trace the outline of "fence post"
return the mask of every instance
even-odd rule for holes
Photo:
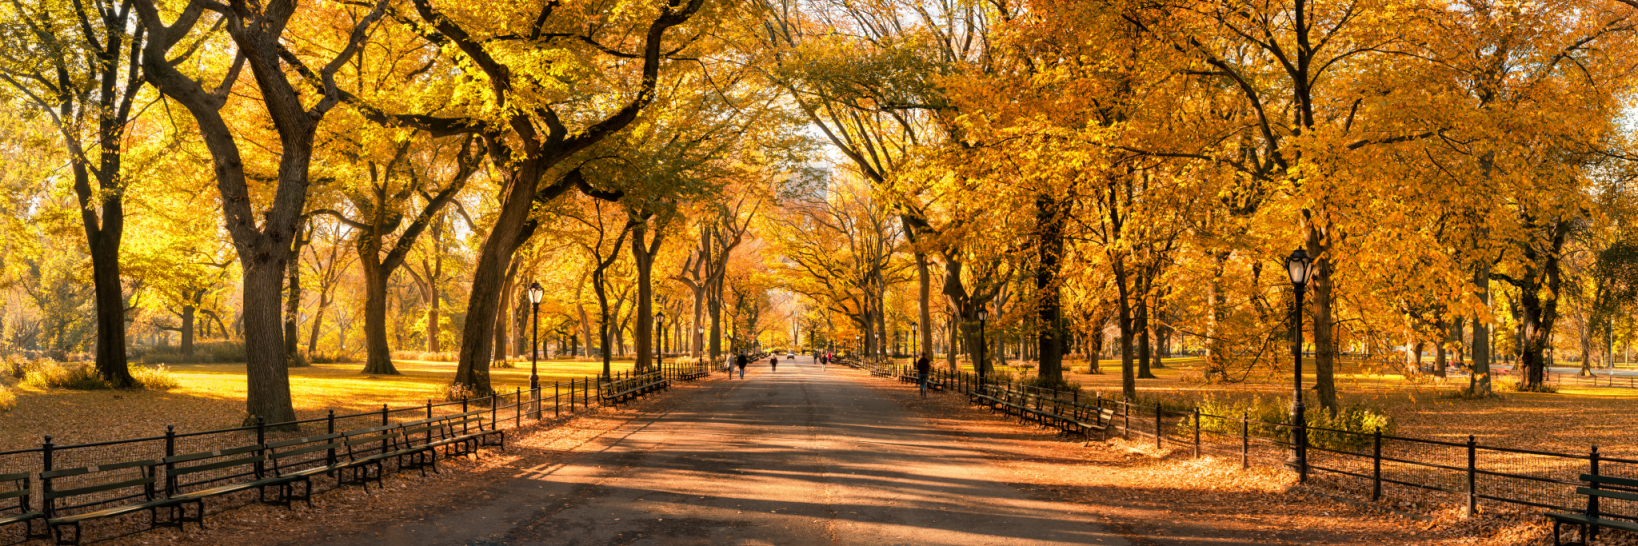
[[[1123,408],[1123,439],[1129,439],[1130,425],[1130,420],[1131,404],[1128,402],[1122,402]]]
[[[561,382],[553,382],[554,396],[554,419],[560,417],[561,398],[560,397],[560,388]]]
[[[53,453],[54,447],[51,435],[46,434],[42,446],[42,474],[53,470]],[[51,480],[42,478],[41,482],[42,500],[51,493]],[[43,502],[43,507],[46,517],[52,517],[54,512],[52,502]]]
[[[334,409],[329,409],[327,416],[327,434],[335,434],[335,413]],[[337,462],[335,449],[333,447],[327,450],[327,465],[333,466]]]
[[[1249,469],[1249,414],[1243,410],[1242,415],[1242,469]]]
[[[1467,516],[1470,517],[1476,515],[1477,496],[1476,491],[1476,441],[1474,436],[1470,435],[1467,444],[1468,457],[1467,479],[1468,497]]]
[[[491,430],[499,430],[498,419],[498,391],[492,390],[491,399]]]
[[[1589,459],[1589,466],[1590,474],[1594,476],[1599,475],[1599,464],[1600,456],[1597,445],[1591,447]],[[1594,518],[1600,517],[1599,512],[1600,512],[1599,497],[1595,495],[1589,495],[1587,513],[1589,517]],[[1593,490],[1601,488],[1598,482],[1594,481],[1589,484]],[[1585,542],[1591,542],[1591,537],[1583,537]]]
[[[1161,405],[1157,401],[1155,416],[1156,423],[1155,430],[1155,440],[1156,450],[1159,451],[1163,447],[1162,438],[1162,428],[1161,424],[1162,420],[1162,412]]]
[[[1201,415],[1199,409],[1195,407],[1194,414],[1194,458],[1199,458],[1201,445],[1200,437],[1201,427]]]
[[[1371,499],[1373,502],[1379,500],[1381,495],[1381,451],[1382,439],[1380,426],[1375,428],[1373,436],[1373,487]]]
[[[521,397],[521,387],[515,387],[514,399],[515,401],[514,407],[515,411],[515,428],[521,428],[521,416],[523,404],[523,400]]]
[[[166,442],[165,447],[165,455],[167,458],[175,455],[175,438],[174,425],[167,425],[167,429],[165,435]],[[166,462],[165,467],[166,476],[165,489],[167,497],[176,495],[174,480],[172,478],[172,473],[174,469],[174,463]],[[260,478],[260,463],[258,462],[255,469],[257,477]]]
[[[430,398],[426,402],[426,418],[431,420],[432,416],[432,402]]]
[[[384,427],[389,424],[389,411],[387,403],[383,403],[381,413],[381,426]],[[386,438],[383,438],[381,442],[381,453],[384,454],[388,452],[389,448],[388,442]]]

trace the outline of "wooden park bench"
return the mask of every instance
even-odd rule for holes
[[[282,489],[277,501],[269,501],[263,496],[262,502],[276,502],[289,508],[295,499],[305,501],[311,509],[312,485],[311,479],[314,475],[334,473],[340,464],[336,453],[344,447],[341,433],[330,433],[323,435],[299,438],[269,443],[266,454],[268,461],[272,463],[271,474],[282,480],[276,484]],[[295,487],[296,482],[304,485],[298,494]]]
[[[155,526],[178,524],[175,520],[160,520],[158,513],[159,508],[171,509],[172,518],[179,501],[158,497],[156,469],[163,464],[157,460],[137,460],[107,464],[47,471],[40,474],[47,523],[57,544],[79,544],[82,538],[81,524],[86,521],[147,511],[150,515],[150,524]],[[61,480],[74,479],[68,488],[57,488]],[[64,533],[69,527],[73,530],[72,535]]]
[[[1546,514],[1553,522],[1553,539],[1555,546],[1560,545],[1560,532],[1563,523],[1580,526],[1580,541],[1572,544],[1589,545],[1595,537],[1599,527],[1625,530],[1631,532],[1638,532],[1638,515],[1608,513],[1600,508],[1600,500],[1638,501],[1638,479],[1588,474],[1581,474],[1580,480],[1588,483],[1591,487],[1577,487],[1576,494],[1586,496],[1588,506],[1583,513],[1563,513],[1551,512]]]
[[[406,428],[402,424],[373,427],[344,433],[348,460],[335,465],[339,483],[361,485],[368,493],[368,482],[373,480],[384,489],[385,462],[393,459],[401,469],[406,467],[403,461],[416,459],[421,453],[431,451],[433,447],[426,444],[412,444],[406,433]],[[425,476],[425,465],[411,465],[420,469]],[[372,477],[371,469],[375,470]]]
[[[1077,412],[1072,413],[1061,422],[1061,427],[1065,435],[1074,434],[1079,434],[1089,439],[1092,432],[1100,433],[1102,439],[1107,440],[1109,428],[1115,414],[1113,409],[1103,408],[1092,414],[1090,419],[1084,418]]]
[[[427,443],[430,448],[444,448],[446,458],[472,453],[485,446],[497,446],[505,450],[505,431],[501,430],[491,421],[489,428],[485,428],[482,409],[448,416],[432,420],[439,430],[432,435]]]
[[[292,476],[287,477],[271,476],[264,473],[264,465],[267,460],[266,445],[248,445],[234,448],[170,456],[162,459],[166,476],[165,487],[166,497],[176,506],[171,518],[179,527],[193,521],[204,529],[205,500],[212,497],[256,489],[260,499],[265,499],[265,488],[278,486],[299,479]],[[187,516],[187,505],[195,506],[195,516]],[[201,489],[188,490],[197,487],[205,487]]]
[[[606,405],[617,405],[625,401],[668,387],[670,382],[659,374],[650,373],[612,381],[600,383],[599,396]]]
[[[0,507],[0,528],[16,524],[24,524],[24,539],[47,538],[51,536],[48,528],[36,533],[34,521],[44,519],[44,513],[31,509],[32,486],[33,480],[31,473],[0,474],[0,485],[10,486],[10,490],[0,492],[0,502],[12,504],[12,507]]]

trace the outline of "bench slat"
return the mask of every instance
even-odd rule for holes
[[[1580,487],[1576,489],[1576,494],[1633,501],[1638,501],[1638,493],[1633,493],[1609,490],[1595,489],[1584,487]]]
[[[44,496],[45,500],[52,500],[62,498],[119,489],[152,484],[156,481],[154,477],[149,476],[142,478],[122,481],[56,491],[52,491]]]
[[[136,467],[150,467],[160,465],[159,461],[153,460],[141,460],[139,461],[129,461],[100,465],[49,471],[40,473],[41,479],[49,479],[87,474],[104,471],[117,470]]]
[[[1588,482],[1638,488],[1638,479],[1602,475],[1580,474],[1580,480]]]
[[[176,467],[168,470],[167,473],[171,476],[179,476],[194,473],[236,466],[248,466],[258,462],[266,461],[266,457],[261,455],[197,465]]]

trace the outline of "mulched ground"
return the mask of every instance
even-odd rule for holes
[[[1105,519],[1113,528],[1141,546],[1212,543],[1241,544],[1483,544],[1504,546],[1552,544],[1549,523],[1539,512],[1482,507],[1478,517],[1461,518],[1463,508],[1447,500],[1399,492],[1375,504],[1324,478],[1311,478],[1308,484],[1298,485],[1292,471],[1255,466],[1242,471],[1239,460],[1208,456],[1194,459],[1190,449],[1155,451],[1152,443],[1115,438],[1108,442],[1067,440],[1051,431],[969,404],[962,395],[947,393],[918,397],[913,386],[878,380],[870,382],[871,387],[990,455],[1016,477],[1016,486],[1042,498],[1074,504]],[[1606,531],[1595,544],[1638,544],[1632,535]]]

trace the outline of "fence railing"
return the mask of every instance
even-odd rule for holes
[[[1579,477],[1584,474],[1638,478],[1638,459],[1606,457],[1593,445],[1584,453],[1565,453],[1481,444],[1470,434],[1464,442],[1386,435],[1377,430],[1362,432],[1257,420],[1245,416],[1219,416],[1152,405],[1017,384],[986,381],[986,389],[1002,389],[1028,397],[1051,399],[1057,404],[1080,408],[1093,415],[1105,408],[1114,410],[1112,430],[1129,439],[1152,440],[1157,449],[1173,446],[1239,460],[1243,468],[1257,463],[1338,477],[1338,485],[1375,501],[1384,496],[1384,488],[1400,487],[1446,495],[1464,503],[1471,514],[1485,501],[1524,507],[1573,512],[1582,510],[1585,497],[1576,493],[1576,488],[1587,485]],[[955,392],[969,396],[980,389],[981,379],[972,373],[935,369],[931,376]],[[1299,468],[1290,439],[1299,434],[1306,439],[1305,468]],[[896,366],[890,375],[899,376],[915,373],[909,366]]]
[[[495,429],[517,429],[585,411],[592,407],[605,383],[629,380],[632,374],[622,374],[608,379],[592,376],[542,385],[530,392],[518,387],[509,392],[498,391],[487,397],[434,403],[431,399],[420,405],[394,408],[384,403],[379,410],[339,415],[332,409],[323,417],[268,424],[257,419],[256,425],[205,431],[179,432],[172,425],[153,436],[76,444],[56,444],[50,434],[36,447],[0,452],[0,474],[29,473],[36,476],[56,469],[85,467],[134,460],[156,460],[174,455],[228,449],[240,446],[261,445],[298,438],[415,421],[487,409],[486,421]],[[253,473],[242,467],[225,468],[215,472],[195,472],[175,482],[162,465],[154,478],[168,489],[240,480]],[[687,381],[709,375],[706,363],[673,364],[663,363],[660,370],[639,375],[644,378],[657,377],[673,381]],[[72,506],[59,506],[61,510],[119,503],[140,496],[122,488],[101,496],[89,496]],[[59,490],[76,487],[74,477],[56,478],[55,487]],[[45,492],[37,487],[30,505],[42,506]],[[334,460],[335,453],[318,453],[319,457]]]

